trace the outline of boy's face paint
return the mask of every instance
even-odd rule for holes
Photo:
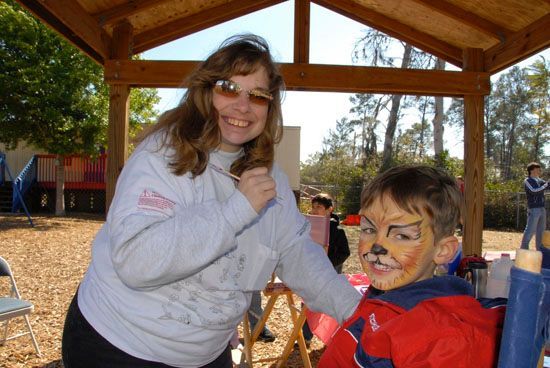
[[[361,209],[361,231],[359,243],[359,255],[362,266],[374,287],[381,290],[391,290],[415,282],[433,277],[434,264],[434,258],[436,250],[433,232],[430,225],[430,220],[427,214],[420,215],[406,212],[395,204],[391,197],[386,195],[379,199],[375,200],[370,207]]]

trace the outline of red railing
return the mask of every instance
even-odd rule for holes
[[[106,189],[105,181],[106,167],[106,154],[102,154],[96,158],[92,158],[78,155],[65,156],[64,161],[65,185],[65,189]],[[37,180],[40,185],[47,188],[55,188],[56,172],[55,162],[57,156],[50,154],[41,154],[36,155],[37,161]]]

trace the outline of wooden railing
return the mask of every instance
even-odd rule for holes
[[[105,181],[106,173],[106,154],[101,154],[96,158],[92,158],[84,156],[76,155],[65,156],[64,161],[65,189],[106,189]],[[37,182],[42,186],[48,188],[55,188],[56,174],[56,164],[57,156],[49,154],[36,155],[38,162]]]
[[[12,183],[13,190],[12,199],[12,212],[15,213],[20,209],[23,208],[28,215],[28,211],[24,202],[24,197],[25,195],[33,185],[36,181],[37,174],[36,157],[37,156],[33,156],[26,165],[23,169],[17,176]],[[32,226],[32,219],[31,224]]]

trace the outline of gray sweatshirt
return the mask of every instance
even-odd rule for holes
[[[310,309],[329,314],[341,322],[351,315],[362,297],[343,276],[337,275],[322,248],[312,241],[309,235],[309,224],[299,212],[285,174],[275,165],[271,174],[276,182],[278,198],[274,199],[257,215],[244,195],[237,190],[233,180],[209,167],[199,176],[193,179],[189,174],[178,176],[172,174],[168,165],[170,153],[159,149],[154,136],[142,143],[131,156],[119,177],[114,198],[106,221],[94,240],[91,263],[79,288],[78,302],[83,315],[98,332],[115,346],[136,357],[179,367],[197,367],[213,361],[224,349],[249,306],[252,291],[263,289],[273,272],[304,300]],[[210,162],[227,170],[240,153],[233,154],[216,151],[210,154]]]

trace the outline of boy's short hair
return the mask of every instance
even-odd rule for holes
[[[541,168],[541,165],[539,163],[535,162],[532,162],[527,165],[527,169],[528,175],[530,175],[532,170],[536,169],[537,168]]]
[[[327,209],[333,206],[333,202],[332,197],[328,194],[324,193],[320,193],[316,195],[311,199],[312,204],[314,203],[318,203],[322,205]]]
[[[376,199],[386,195],[390,196],[400,208],[407,212],[419,214],[423,211],[430,216],[431,225],[436,241],[453,234],[460,220],[463,206],[461,194],[454,179],[442,170],[437,168],[421,165],[412,166],[398,166],[390,169],[375,178],[363,191],[361,197],[361,208],[363,209],[371,205]]]

